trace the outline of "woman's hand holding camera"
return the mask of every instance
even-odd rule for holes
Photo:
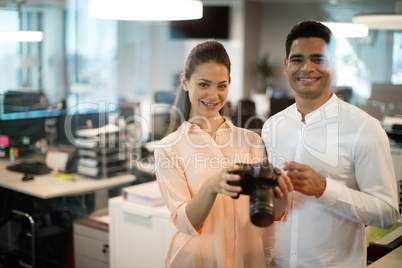
[[[238,165],[234,165],[228,167],[221,170],[217,176],[215,176],[211,177],[207,183],[210,189],[213,193],[220,193],[225,194],[232,197],[237,197],[241,191],[242,190],[241,186],[230,185],[228,182],[234,181],[238,181],[241,180],[240,175],[234,174],[230,174],[230,172],[234,171],[239,170],[240,167]]]

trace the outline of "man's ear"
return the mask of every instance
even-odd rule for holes
[[[181,83],[184,90],[187,91],[188,91],[187,85],[187,81],[183,72],[182,74],[181,72],[180,77]]]
[[[287,68],[288,60],[286,56],[284,56],[284,72],[287,76]]]

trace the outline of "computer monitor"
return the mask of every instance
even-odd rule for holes
[[[36,118],[17,119],[11,120],[0,120],[0,135],[9,137],[9,147],[19,147],[19,154],[22,155],[34,150],[35,148],[34,144],[39,140],[45,137],[45,118],[41,117]]]
[[[166,134],[170,119],[170,113],[172,108],[173,107],[169,104],[159,103],[161,104],[155,104],[153,110],[151,114],[151,139],[152,141],[157,140],[161,140]]]

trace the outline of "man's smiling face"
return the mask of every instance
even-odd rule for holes
[[[320,38],[313,37],[311,38],[300,38],[293,41],[291,48],[289,58],[284,58],[285,68],[285,74],[287,75],[290,86],[300,98],[318,98],[324,94],[329,94],[330,87],[332,76],[332,70],[330,62],[330,56],[326,42]]]

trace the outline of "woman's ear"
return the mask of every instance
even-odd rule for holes
[[[180,77],[181,83],[184,90],[187,91],[188,91],[187,85],[187,81],[183,72],[182,74],[181,72]]]

